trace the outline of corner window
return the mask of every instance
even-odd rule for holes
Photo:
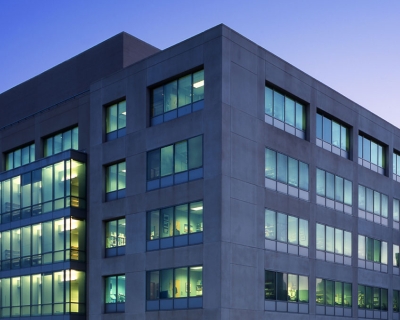
[[[106,141],[113,140],[126,134],[126,101],[122,101],[112,105],[106,108]]]
[[[340,264],[351,265],[352,247],[352,238],[350,232],[316,223],[316,228],[316,258],[325,261],[338,263]]]
[[[365,310],[363,313],[361,309],[372,310],[376,310],[387,311],[388,309],[388,290],[383,288],[372,287],[364,285],[358,285],[358,305],[359,317],[361,316],[365,319]],[[360,313],[361,310],[361,315]]]
[[[192,308],[202,308],[203,304],[203,266],[193,266],[191,267],[184,267],[172,269],[166,269],[147,272],[146,283],[147,290],[146,303],[146,307],[147,311],[154,310],[191,309]]]
[[[153,126],[180,117],[204,108],[204,70],[200,70],[200,71],[190,74],[151,90],[151,96],[152,100],[151,105],[151,125]]]
[[[105,313],[125,312],[125,291],[126,293],[125,286],[125,275],[118,275],[116,276],[111,276],[105,277]]]
[[[351,215],[352,213],[352,183],[351,181],[323,170],[317,168],[316,186],[317,200],[317,204],[325,206],[338,211],[344,212]]]
[[[347,317],[351,317],[352,297],[352,284],[343,282],[324,279],[316,278],[316,314],[321,314],[335,316],[335,308],[343,308],[343,315]]]
[[[265,151],[265,187],[280,192],[309,201],[309,179],[308,172],[309,168],[307,164],[288,156],[266,148]]]
[[[177,206],[154,210],[147,213],[147,250],[155,250],[201,243],[203,242],[203,201],[197,201],[192,203],[182,204]]]
[[[308,232],[308,221],[303,219],[266,209],[265,212],[265,245],[267,249],[290,253],[308,257],[308,247],[309,243]]]
[[[321,147],[344,158],[349,159],[349,152],[350,136],[348,127],[324,115],[318,113],[316,117],[316,142],[317,146]]]
[[[106,222],[105,226],[106,232],[106,257],[110,257],[120,255],[125,255],[126,231],[126,223],[125,218],[122,219],[114,220]]]
[[[370,238],[366,236],[358,235],[358,267],[382,272],[387,273],[388,255],[388,249],[387,242]]]
[[[300,275],[265,270],[265,310],[270,311],[278,311],[300,313],[309,313],[308,303],[309,305],[309,292],[308,277]],[[279,305],[274,301],[280,301]]]
[[[45,157],[53,155],[71,149],[78,150],[78,127],[68,130],[50,137],[45,139],[44,144],[44,155]]]
[[[298,101],[267,86],[265,88],[265,122],[296,136],[302,139],[305,139],[306,122],[306,117],[305,106]]]
[[[31,145],[6,153],[5,157],[6,161],[6,170],[10,170],[27,164],[35,161],[35,144],[31,144]]]
[[[106,167],[106,201],[109,201],[117,199],[124,198],[125,196],[126,180],[126,162],[125,161],[112,165]]]
[[[359,134],[358,139],[358,163],[363,166],[374,171],[383,175],[385,174],[386,162],[385,155],[385,147],[380,143],[372,140],[361,134]]]
[[[181,141],[174,144],[170,145],[151,151],[147,152],[147,190],[151,190],[182,183],[193,180],[199,179],[203,177],[203,138],[201,135],[190,139]]]
[[[359,203],[358,206],[359,208],[358,213],[359,217],[388,227],[388,196],[384,194],[363,186],[359,184],[358,193],[358,199]]]

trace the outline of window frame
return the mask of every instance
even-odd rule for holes
[[[358,136],[358,163],[363,166],[373,171],[386,176],[387,162],[387,156],[386,158],[387,147],[384,143],[372,138],[369,136],[359,131]],[[376,146],[376,164],[374,161],[375,155],[373,154]]]
[[[122,255],[125,255],[126,237],[126,217],[121,217],[121,218],[105,221],[105,235],[104,240],[105,238],[106,257],[110,257]],[[115,235],[112,235],[109,225],[115,221]],[[121,224],[124,232],[120,232]]]
[[[105,170],[105,202],[112,201],[118,199],[124,198],[126,195],[126,181],[127,183],[126,174],[126,160],[124,160],[104,166]],[[116,170],[113,174],[115,181],[113,184],[115,184],[115,188],[109,186],[112,182],[110,179],[111,171],[115,166]],[[119,186],[122,185],[122,187]]]
[[[126,135],[127,114],[126,101],[126,97],[120,100],[111,104],[109,104],[104,107],[105,121],[105,141],[111,141]],[[110,109],[116,107],[116,118],[113,123],[110,119]],[[109,125],[114,124],[116,125],[116,129],[112,130],[108,130]],[[124,115],[124,121],[121,122],[124,124],[120,124],[120,115]]]

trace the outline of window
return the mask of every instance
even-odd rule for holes
[[[69,207],[86,208],[86,168],[85,164],[72,159],[55,163],[39,169],[27,172],[22,174],[0,182],[1,192],[1,204],[0,208],[1,216],[1,223],[5,223]]]
[[[44,155],[45,157],[53,155],[71,149],[78,150],[78,127],[68,130],[45,139],[44,144]]]
[[[393,267],[395,267],[399,268],[400,264],[399,258],[399,245],[393,244]],[[396,274],[399,275],[399,270],[397,270]]]
[[[265,187],[280,192],[288,194],[292,196],[298,197],[304,200],[309,200],[309,187],[308,164],[302,162],[267,148],[265,150]]]
[[[177,206],[154,210],[147,213],[147,250],[155,250],[174,247],[183,246],[190,244],[195,244],[202,243],[203,239],[203,200],[190,203],[182,204]]]
[[[74,218],[60,218],[57,219],[13,229],[0,232],[1,246],[1,255],[0,260],[1,266],[1,270],[17,269],[38,266],[45,264],[74,260],[83,262],[86,261],[85,225],[85,221]]]
[[[25,147],[6,153],[6,170],[10,170],[27,164],[35,161],[35,144],[32,144]]]
[[[106,141],[113,140],[126,134],[126,101],[122,101],[113,105],[106,107]]]
[[[302,139],[305,139],[306,121],[306,115],[305,106],[298,101],[267,86],[265,88],[265,122],[275,126],[276,127],[292,134]]]
[[[328,117],[318,113],[316,117],[317,124],[316,125],[316,142],[317,146],[321,147],[329,151],[348,159],[349,157],[349,146],[350,136],[348,127]]]
[[[1,307],[1,314],[3,318],[25,316],[38,316],[70,314],[85,314],[85,302],[86,292],[85,272],[76,270],[69,269],[64,270],[39,274],[27,275],[1,279],[1,287],[0,298],[2,302]]]
[[[399,215],[400,209],[399,200],[394,198],[393,199],[393,228],[399,230],[399,229],[400,213]]]
[[[109,257],[119,255],[124,255],[125,253],[126,233],[125,228],[126,230],[126,225],[125,218],[122,219],[114,220],[106,222],[105,226],[106,232],[106,257]]]
[[[385,167],[386,169],[385,160],[385,147],[381,144],[370,139],[366,137],[359,133],[358,140],[358,163],[365,167],[381,174],[385,174]]]
[[[147,298],[147,310],[169,310],[176,309],[201,308],[203,301],[203,266],[193,266],[191,267],[183,267],[172,269],[166,269],[147,272]]]
[[[265,212],[265,240],[266,249],[274,250],[296,254],[308,257],[308,221],[303,219],[266,209]]]
[[[364,285],[358,285],[358,309],[376,310],[387,311],[388,309],[388,291],[387,289],[372,287]],[[360,318],[360,313],[359,316]]]
[[[358,214],[360,218],[366,219],[386,226],[388,225],[388,196],[386,195],[366,187],[359,185],[358,191],[359,197],[358,195],[359,207]]]
[[[317,252],[316,257],[318,259],[342,264],[351,265],[352,247],[352,238],[350,232],[317,223],[316,226],[316,248]]]
[[[111,165],[106,167],[106,201],[109,201],[117,199],[124,198],[125,196],[126,180],[126,162],[124,161],[119,163]]]
[[[352,182],[339,176],[333,174],[323,170],[317,168],[316,186],[317,200],[317,204],[319,204],[330,208],[350,214],[352,214]]]
[[[114,276],[109,276],[105,277],[105,313],[125,312],[125,275],[116,275]]]
[[[383,272],[387,272],[388,254],[387,242],[374,239],[362,235],[358,235],[358,267]]]
[[[151,90],[152,103],[151,110],[151,126],[156,125],[196,111],[202,109],[204,105],[204,70],[200,70],[200,71],[190,74]]]
[[[300,275],[284,273],[266,270],[265,273],[265,309],[269,311],[285,311],[303,313],[308,313],[309,294],[308,277]],[[288,303],[276,305],[275,301],[288,302]]]
[[[393,312],[399,313],[400,309],[399,310],[399,305],[400,291],[398,290],[393,290]]]
[[[316,311],[317,314],[335,315],[339,315],[351,317],[352,297],[352,284],[338,281],[316,278],[316,302],[317,306]],[[336,308],[343,308],[342,310]]]
[[[393,180],[400,182],[400,155],[399,153],[394,151],[393,154]]]
[[[203,176],[203,138],[201,135],[190,139],[181,141],[149,152],[147,154],[147,190],[151,190],[202,178]]]

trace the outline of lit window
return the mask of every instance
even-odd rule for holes
[[[31,145],[6,153],[6,170],[10,170],[27,164],[35,161],[35,144],[31,144]]]
[[[125,228],[126,230],[126,223],[125,218],[121,219],[106,222],[106,256],[109,257],[119,255],[124,255],[125,253],[126,233]]]
[[[115,276],[111,276],[105,277],[105,313],[125,312],[125,295],[126,289],[125,280],[125,275],[119,275]]]
[[[203,176],[203,136],[197,136],[187,140],[185,140],[151,151],[147,153],[147,190],[150,190],[168,186],[202,178]]]
[[[68,130],[45,139],[44,144],[44,155],[45,157],[53,155],[71,149],[78,150],[78,127]]]
[[[300,138],[305,139],[306,121],[306,117],[305,106],[301,103],[290,97],[266,86],[265,89],[265,121],[270,124],[276,127],[292,134]]]
[[[388,249],[387,242],[370,238],[362,235],[358,235],[358,265],[360,268],[364,268],[378,271],[386,273],[387,272],[388,256]]]
[[[151,113],[151,125],[154,125],[174,119],[196,111],[202,109],[204,105],[204,70],[203,70],[190,74],[156,88],[152,89],[151,94],[152,98]]]
[[[386,169],[385,160],[386,162],[385,155],[385,147],[380,143],[374,141],[368,138],[361,134],[359,134],[358,139],[358,163],[363,166],[381,174],[385,174],[385,167]]]
[[[115,164],[106,167],[106,201],[109,201],[125,197],[126,179],[126,161]]]
[[[359,184],[358,193],[358,205],[359,209],[358,212],[359,217],[377,223],[387,226],[388,224],[388,196],[384,194],[363,186]]]
[[[319,306],[334,307],[344,307],[344,316],[351,316],[352,298],[352,284],[338,281],[316,278],[316,294],[317,314],[325,314],[329,315],[328,310],[329,309],[317,307]]]
[[[126,134],[126,101],[122,101],[106,108],[106,141],[113,140]]]
[[[349,152],[350,136],[348,127],[338,122],[318,113],[316,117],[316,142],[317,146],[321,147],[345,158],[349,158]]]
[[[372,287],[364,285],[358,285],[358,309],[376,310],[387,311],[388,309],[388,290],[383,288]]]

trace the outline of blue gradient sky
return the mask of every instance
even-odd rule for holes
[[[400,121],[400,0],[268,0],[232,1],[205,0],[201,1],[179,0],[156,0],[150,1],[128,0],[0,0],[0,93],[66,60],[120,32],[125,31],[161,49],[168,47],[218,24],[223,23],[275,54],[366,108],[399,127]]]

